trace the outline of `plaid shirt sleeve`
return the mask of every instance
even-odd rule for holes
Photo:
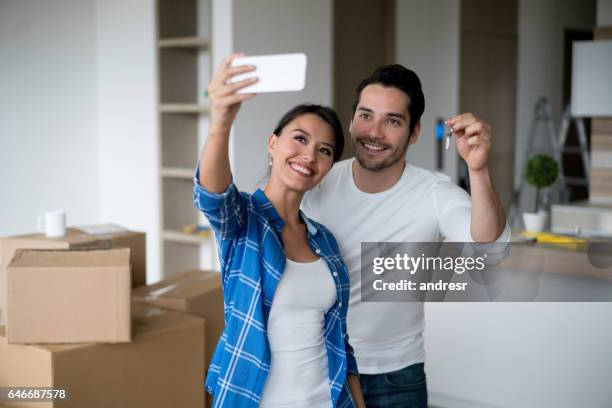
[[[358,369],[353,349],[349,342],[349,337],[347,333],[345,336],[345,345],[347,361],[347,373],[351,374],[358,375]],[[345,324],[344,330],[346,334],[346,324]]]
[[[229,185],[225,192],[221,193],[215,193],[211,192],[201,185],[199,179],[199,164],[195,170],[194,181],[194,206],[205,215],[215,233],[220,240],[232,240],[236,238],[246,219],[246,214],[245,205],[239,192],[233,183]]]

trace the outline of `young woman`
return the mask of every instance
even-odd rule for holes
[[[195,177],[194,202],[209,220],[218,241],[224,292],[226,326],[213,355],[206,381],[206,388],[213,396],[213,407],[302,407],[319,408],[364,406],[358,379],[356,363],[346,333],[345,320],[348,306],[349,276],[340,256],[336,241],[327,229],[307,218],[299,209],[303,194],[317,185],[342,153],[344,141],[342,129],[334,110],[318,105],[299,105],[285,114],[267,141],[270,160],[270,177],[264,189],[251,194],[238,192],[232,181],[228,153],[228,142],[230,129],[242,102],[256,95],[236,93],[257,80],[250,79],[229,83],[233,76],[255,70],[252,66],[230,67],[235,54],[225,59],[214,75],[208,89],[210,99],[211,119],[208,136]]]

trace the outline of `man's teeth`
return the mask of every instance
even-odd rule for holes
[[[384,147],[364,142],[363,144],[367,149],[376,151],[380,151],[384,150]]]
[[[309,169],[305,167],[295,163],[290,163],[290,166],[295,170],[307,176],[310,176],[312,173],[313,172]]]

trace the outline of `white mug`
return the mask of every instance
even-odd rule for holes
[[[37,228],[39,232],[44,232],[47,237],[61,237],[65,235],[66,227],[66,215],[64,210],[55,210],[53,211],[49,211],[38,217],[37,222]]]

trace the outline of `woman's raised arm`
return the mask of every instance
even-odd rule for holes
[[[231,78],[239,74],[253,71],[255,67],[250,65],[231,67],[231,63],[234,58],[241,56],[241,54],[232,54],[224,59],[220,66],[213,75],[212,79],[208,87],[208,92],[210,103],[210,122],[208,136],[200,157],[199,179],[201,185],[211,192],[216,193],[221,193],[225,191],[232,181],[228,150],[230,130],[242,102],[249,99],[253,98],[256,94],[238,94],[237,91],[256,82],[258,78],[251,78],[236,82],[230,83]]]

